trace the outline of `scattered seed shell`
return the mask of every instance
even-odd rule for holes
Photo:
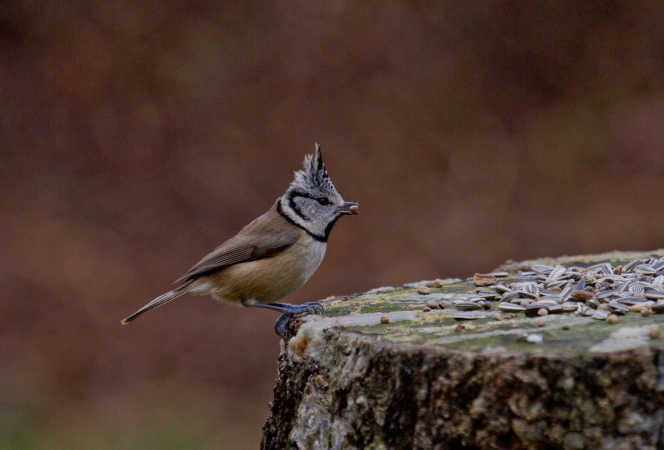
[[[571,295],[572,298],[578,301],[584,301],[593,298],[594,294],[591,292],[587,290],[572,290]]]
[[[542,343],[543,341],[543,336],[540,334],[529,334],[527,337],[526,342],[536,344]]]
[[[502,302],[498,304],[498,309],[504,312],[520,312],[525,311],[525,307],[508,302]]]
[[[458,302],[460,303],[455,303],[456,308],[460,311],[472,311],[477,310],[482,308],[482,304],[481,306],[478,302]]]
[[[661,332],[660,328],[656,326],[652,326],[649,331],[649,337],[652,339],[659,339],[661,336]]]
[[[592,316],[593,319],[598,320],[607,320],[609,313],[606,311],[596,311]]]
[[[430,308],[432,309],[436,309],[439,308],[440,304],[438,301],[434,300],[429,300],[426,305]]]
[[[495,276],[491,274],[487,274],[475,273],[473,277],[473,280],[476,286],[488,286],[493,284],[497,281]]]
[[[486,316],[481,314],[478,314],[470,312],[457,312],[452,315],[452,317],[456,320],[475,320],[482,319],[486,318]]]

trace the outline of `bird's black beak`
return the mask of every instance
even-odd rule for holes
[[[359,214],[359,203],[355,202],[344,202],[342,206],[338,209],[340,214],[353,215]]]

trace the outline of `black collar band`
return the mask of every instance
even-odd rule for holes
[[[327,229],[325,236],[318,235],[310,231],[303,226],[297,223],[293,220],[286,214],[284,212],[281,205],[281,199],[279,199],[277,203],[277,211],[286,221],[295,226],[302,229],[311,237],[316,241],[326,243],[328,239],[329,232]]]

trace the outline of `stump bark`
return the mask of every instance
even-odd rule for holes
[[[263,430],[262,449],[331,449],[490,448],[501,449],[544,448],[664,449],[664,341],[658,334],[664,326],[664,314],[621,316],[617,325],[568,313],[537,317],[513,316],[494,309],[480,312],[482,319],[461,322],[454,319],[454,298],[478,289],[472,277],[466,280],[452,279],[413,283],[397,288],[378,288],[363,294],[324,301],[325,315],[305,317],[292,323],[288,343],[283,343],[271,412]],[[538,264],[588,265],[605,261],[620,264],[650,255],[664,255],[663,250],[644,253],[622,252],[507,263],[496,270],[509,272],[508,280],[520,270]],[[445,308],[427,311],[437,301]],[[523,337],[536,334],[541,337],[530,342]]]

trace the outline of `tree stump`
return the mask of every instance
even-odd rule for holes
[[[664,301],[658,295],[664,272],[656,263],[664,251],[618,252],[506,263],[491,274],[461,279],[433,280],[375,289],[360,295],[327,299],[324,316],[308,316],[292,323],[288,342],[282,345],[271,413],[263,429],[262,449],[441,448],[549,449],[553,448],[664,449],[664,339],[660,337],[664,322]],[[539,291],[521,301],[511,292],[531,289],[534,282],[541,284]],[[571,282],[574,293],[564,292]],[[561,297],[555,307],[556,291]],[[529,306],[541,302],[541,309]],[[517,306],[527,307],[528,315]]]

